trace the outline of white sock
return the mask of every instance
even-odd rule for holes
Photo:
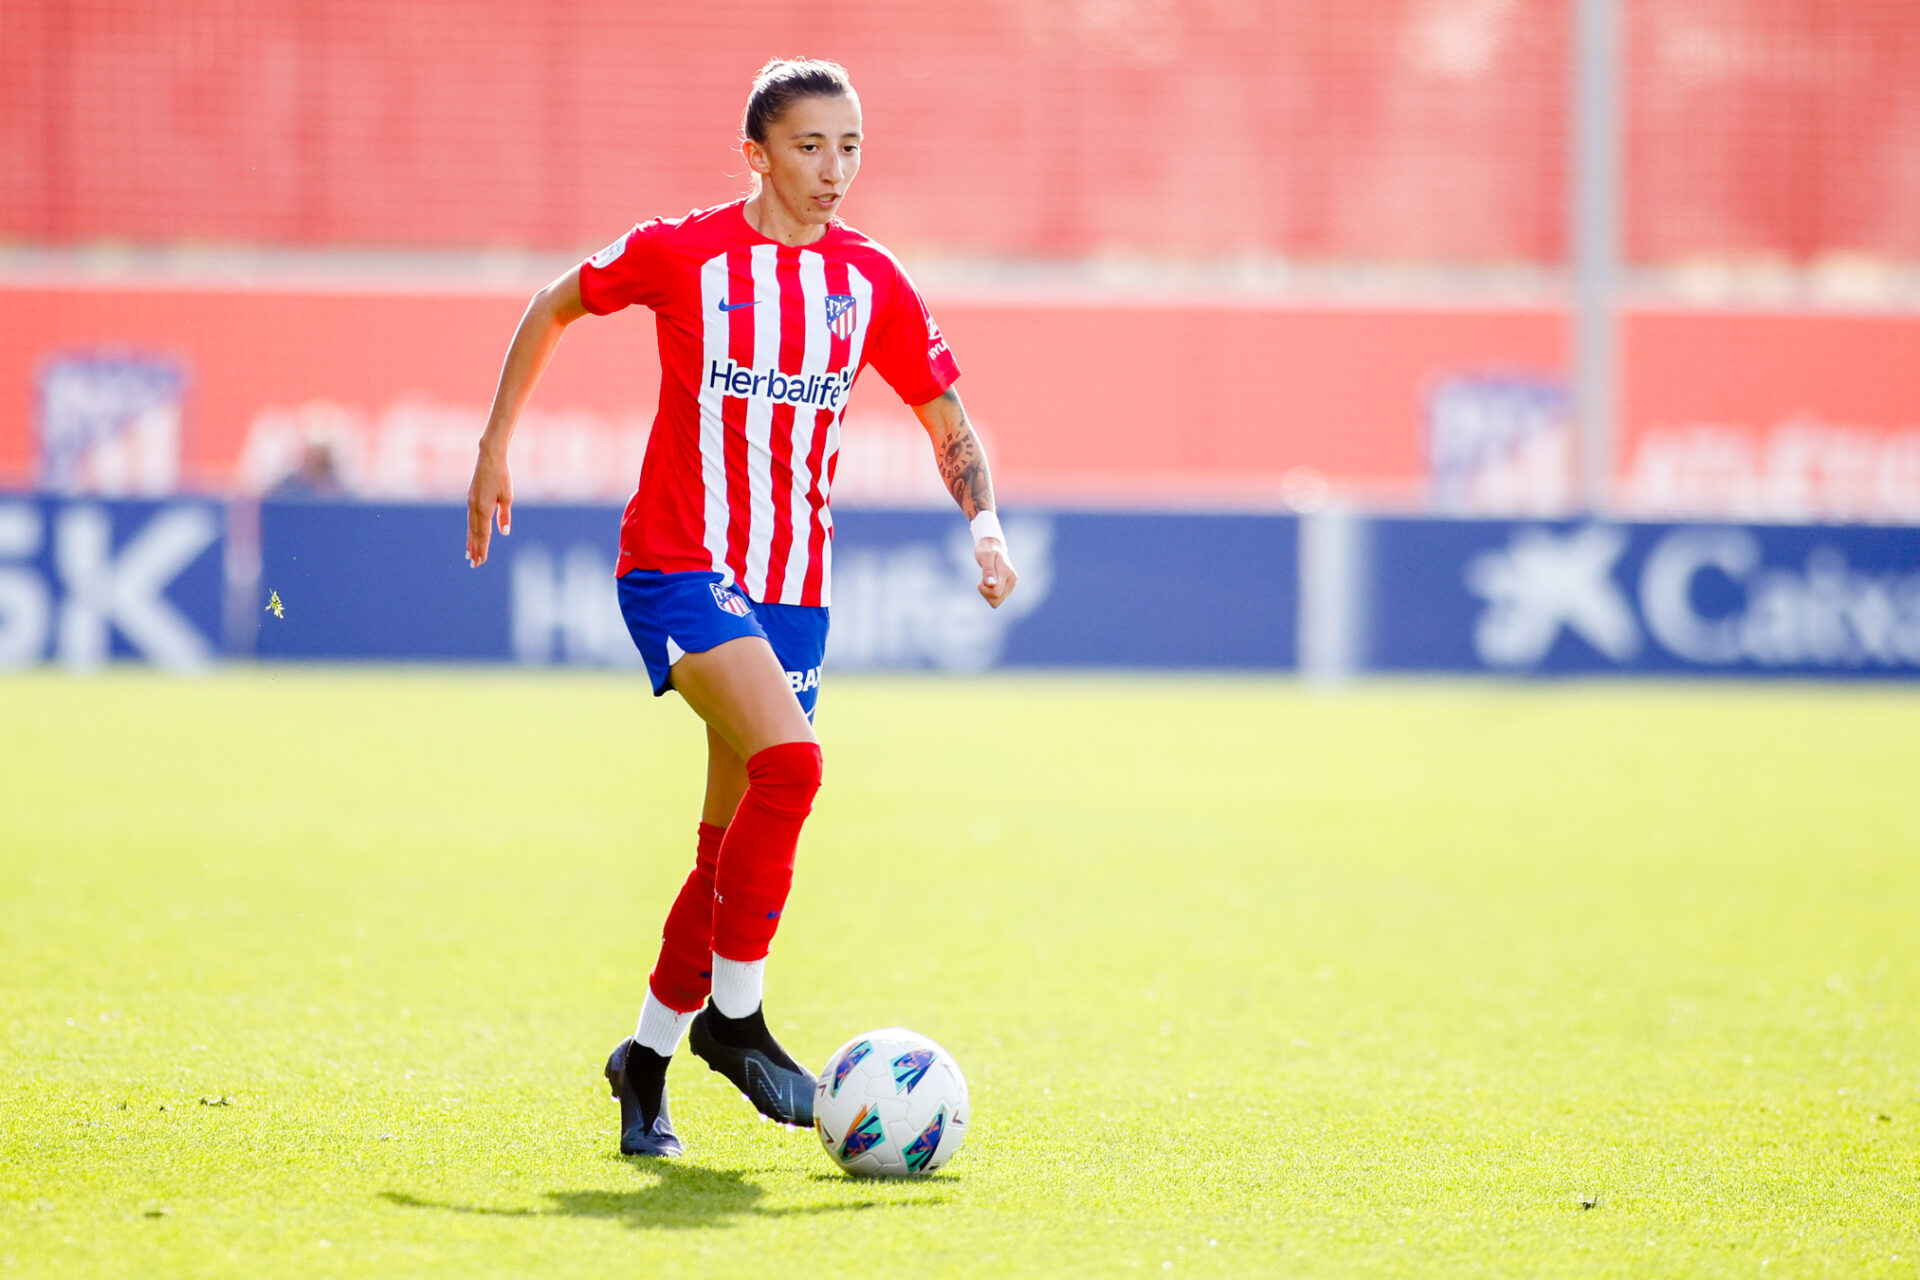
[[[682,1013],[665,1006],[649,989],[646,994],[633,1038],[636,1043],[666,1057],[671,1057],[677,1049],[683,1034],[694,1016],[692,1012]]]
[[[762,1004],[765,958],[755,961],[738,961],[726,959],[715,953],[713,957],[711,1002],[721,1015],[730,1018],[740,1018],[752,1014]]]

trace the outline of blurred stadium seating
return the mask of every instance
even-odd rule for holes
[[[1167,259],[1268,254],[1289,260],[1556,264],[1562,256],[1568,5],[1557,0],[1080,0],[952,0],[908,6],[868,0],[802,6],[749,0],[677,5],[561,0],[535,5],[488,0],[12,0],[1,50],[0,236],[47,243],[113,239],[305,245],[591,247],[638,213],[703,206],[726,194],[744,84],[769,53],[833,55],[852,69],[870,114],[872,166],[860,213],[904,253],[1023,259],[1126,253]],[[1702,255],[1758,255],[1804,265],[1835,253],[1920,261],[1920,20],[1907,0],[1628,0],[1629,242],[1633,261],[1663,264]]]

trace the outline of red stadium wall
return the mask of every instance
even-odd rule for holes
[[[967,372],[961,387],[988,440],[1003,493],[1012,500],[1270,504],[1315,501],[1327,491],[1400,505],[1443,499],[1432,458],[1441,389],[1467,388],[1470,437],[1496,441],[1503,387],[1560,387],[1566,334],[1559,314],[1533,309],[1024,305],[940,302],[935,309]],[[498,365],[525,299],[519,294],[0,287],[0,487],[28,487],[39,476],[40,437],[55,416],[71,431],[146,413],[163,447],[178,434],[178,470],[143,470],[125,458],[79,486],[108,490],[266,488],[293,467],[302,441],[318,437],[339,448],[350,489],[373,497],[442,497],[463,494]],[[1920,515],[1920,316],[1635,311],[1627,316],[1620,482],[1628,507],[1667,514]],[[572,326],[514,444],[520,497],[620,499],[631,489],[658,385],[651,320],[639,310]],[[845,500],[942,501],[924,438],[882,382],[869,378],[852,401],[838,495]],[[1464,506],[1546,509],[1570,499],[1571,438],[1550,412],[1524,427],[1547,452],[1507,458],[1493,489],[1462,490]],[[174,405],[112,403],[126,366],[171,371],[182,389]],[[70,375],[58,415],[46,403],[58,370]]]
[[[871,134],[856,220],[901,250],[1021,258],[1122,252],[1172,258],[1260,253],[1307,259],[1556,261],[1562,254],[1567,18],[1566,0],[1373,0],[1052,5],[1021,0],[845,1],[797,6],[738,0],[672,5],[610,0],[249,0],[8,0],[0,61],[0,238],[57,243],[115,239],[317,245],[595,247],[639,217],[721,202],[742,185],[734,143],[747,80],[768,54],[805,52],[840,58],[862,86]],[[1920,259],[1920,27],[1907,0],[1629,0],[1630,246],[1641,261],[1704,253],[1776,253],[1803,260],[1833,249]]]

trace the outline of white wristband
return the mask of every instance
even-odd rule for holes
[[[1005,540],[996,512],[992,510],[982,510],[968,523],[976,544],[983,539],[992,538],[1000,540],[1004,546]]]

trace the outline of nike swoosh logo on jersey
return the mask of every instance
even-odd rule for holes
[[[740,303],[733,303],[721,302],[718,308],[723,312],[728,312],[734,310],[752,306],[757,304],[757,299]]]

